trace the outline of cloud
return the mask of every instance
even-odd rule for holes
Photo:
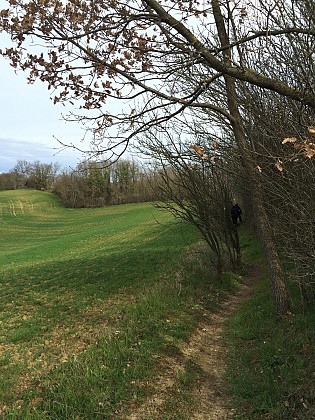
[[[57,144],[55,147],[50,147],[45,144],[38,142],[30,142],[5,138],[0,138],[0,148],[1,152],[0,157],[0,172],[7,172],[14,168],[18,160],[25,160],[29,162],[39,161],[47,164],[57,162],[64,168],[74,168],[79,163],[81,156],[79,153],[71,149],[59,149]]]

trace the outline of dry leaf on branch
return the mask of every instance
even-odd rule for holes
[[[278,160],[275,164],[276,168],[281,172],[282,172],[284,168],[283,168],[281,160]]]
[[[315,144],[311,143],[308,144],[304,146],[306,147],[304,148],[305,152],[305,156],[309,158],[310,159],[315,156]]]
[[[310,135],[315,136],[315,127],[313,126],[309,126],[308,129],[308,133],[309,131]]]
[[[286,137],[288,138],[284,138],[282,141],[282,144],[289,143],[293,143],[297,141],[297,138],[295,137]]]

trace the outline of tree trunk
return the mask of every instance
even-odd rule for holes
[[[237,227],[232,226],[230,234],[232,244],[233,256],[233,260],[232,262],[235,269],[237,269],[241,267],[242,263],[242,257],[240,244],[238,232]]]
[[[235,83],[235,79],[225,75],[224,78],[226,87],[229,112],[233,118],[231,122],[236,143],[240,151],[243,164],[251,186],[251,195],[256,223],[268,263],[268,268],[273,295],[276,313],[281,316],[286,315],[290,307],[288,294],[284,274],[276,247],[273,238],[272,230],[270,226],[267,213],[264,204],[262,189],[258,173],[247,141],[242,118],[239,109],[237,94]],[[212,0],[213,11],[221,45],[229,45],[229,41],[220,7],[219,0]],[[231,62],[231,53],[228,48],[223,53],[227,62]]]
[[[276,248],[272,230],[270,226],[264,203],[261,185],[259,180],[256,179],[252,193],[253,207],[256,217],[256,223],[258,231],[267,259],[268,269],[275,307],[277,315],[282,316],[287,314],[290,309],[290,303],[282,265]]]

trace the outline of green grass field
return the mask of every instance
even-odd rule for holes
[[[0,296],[1,302],[0,329],[0,414],[8,418],[62,419],[71,418],[108,418],[121,410],[126,400],[139,401],[149,391],[143,384],[154,372],[155,367],[152,361],[153,353],[163,351],[163,347],[186,337],[197,322],[196,313],[191,310],[195,297],[207,294],[204,270],[198,270],[188,255],[200,239],[190,225],[177,222],[170,214],[156,210],[152,204],[131,204],[98,209],[65,210],[55,196],[47,192],[19,191],[0,191],[0,222],[2,239],[0,253]]]
[[[97,209],[65,209],[54,195],[43,191],[0,191],[0,225],[2,238],[0,252],[0,419],[123,419],[155,392],[154,381],[163,374],[163,358],[180,359],[179,347],[194,330],[206,311],[213,308],[237,286],[238,277],[226,272],[220,284],[215,283],[209,255],[200,243],[197,233],[190,225],[180,223],[169,214],[158,210],[151,204],[130,204]],[[315,417],[314,342],[314,306],[300,308],[296,287],[291,293],[294,312],[290,317],[279,320],[274,313],[263,254],[256,240],[241,227],[241,242],[244,259],[243,276],[253,275],[256,284],[254,293],[228,321],[225,339],[227,350],[227,391],[237,412],[235,419],[309,419]],[[162,419],[188,419],[198,403],[191,396],[191,389],[197,388],[201,373],[194,365],[187,363],[179,371],[173,387],[160,409]]]

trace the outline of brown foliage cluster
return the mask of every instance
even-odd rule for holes
[[[125,83],[113,85],[112,80],[119,78],[119,74],[128,75],[127,82],[132,87],[132,79],[135,74],[151,67],[151,60],[147,52],[155,49],[155,35],[149,36],[146,32],[148,26],[145,22],[145,16],[141,10],[128,7],[117,1],[78,1],[67,2],[47,0],[43,0],[36,2],[21,2],[10,0],[10,9],[2,10],[0,25],[4,31],[8,32],[16,43],[16,47],[4,49],[1,53],[9,58],[13,67],[19,66],[29,72],[29,81],[32,82],[37,78],[48,83],[49,89],[57,89],[59,93],[53,97],[55,102],[66,100],[81,100],[83,109],[98,109],[105,103],[107,98],[113,96],[122,97]],[[24,47],[30,34],[36,36],[49,46],[46,51],[33,54],[25,51]]]

